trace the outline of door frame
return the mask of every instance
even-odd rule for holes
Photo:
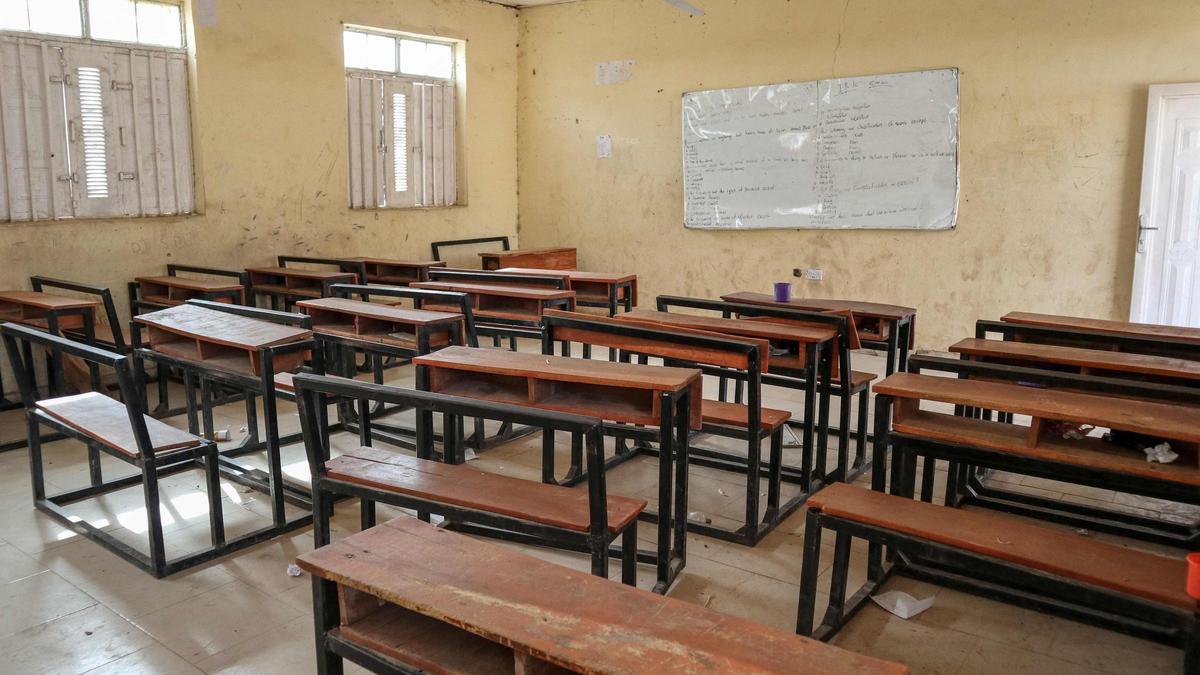
[[[1149,85],[1145,141],[1135,252],[1133,283],[1129,314],[1130,322],[1159,323],[1148,320],[1147,313],[1152,307],[1150,293],[1160,287],[1151,276],[1155,271],[1154,247],[1145,243],[1155,238],[1155,214],[1153,210],[1154,198],[1163,177],[1159,175],[1159,168],[1162,157],[1164,135],[1168,130],[1164,128],[1164,117],[1168,101],[1180,98],[1200,97],[1200,83]]]

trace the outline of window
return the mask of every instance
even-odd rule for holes
[[[171,215],[193,211],[193,181],[186,57],[183,47],[180,5],[144,0],[51,0],[0,0],[0,205],[0,221]]]
[[[456,134],[455,45],[444,40],[347,27],[344,31],[344,61],[347,72],[348,120],[350,155],[350,207],[355,208],[374,208],[454,205],[457,191]]]

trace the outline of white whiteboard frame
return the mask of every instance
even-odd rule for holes
[[[704,231],[793,230],[864,230],[887,231],[952,231],[956,229],[961,195],[961,91],[960,72],[957,67],[942,68],[848,77],[787,82],[708,90],[685,91],[681,96],[681,174],[684,204],[684,229]],[[954,84],[954,106],[956,113],[953,127],[954,133],[954,194],[949,221],[946,225],[934,227],[851,225],[840,226],[819,224],[799,225],[703,226],[689,225],[687,218],[687,156],[686,133],[688,122],[685,102],[690,95],[786,85],[815,85],[819,92],[822,84],[865,77],[883,77],[919,73],[944,72],[951,73]]]

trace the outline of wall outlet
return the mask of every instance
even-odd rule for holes
[[[823,269],[819,268],[794,268],[793,273],[794,277],[800,277],[806,280],[817,281],[823,280]]]

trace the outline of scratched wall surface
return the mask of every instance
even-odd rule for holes
[[[429,241],[516,231],[516,155],[515,138],[517,17],[515,10],[477,0],[220,0],[215,25],[195,25],[194,122],[199,173],[198,199],[203,215],[176,218],[0,223],[0,288],[28,288],[28,275],[42,274],[111,286],[124,311],[124,283],[138,274],[160,272],[169,261],[234,268],[271,263],[276,254],[429,256]],[[348,207],[346,100],[340,22],[467,39],[467,90],[464,127],[466,206],[417,210],[352,211]]]
[[[578,246],[582,268],[638,271],[646,300],[665,292],[710,297],[735,289],[769,290],[771,281],[790,279],[793,267],[823,267],[824,282],[798,282],[798,294],[851,297],[918,306],[918,347],[940,349],[971,332],[972,321],[1016,308],[1119,318],[1128,314],[1148,84],[1200,80],[1194,45],[1199,23],[1193,1],[1060,0],[1056,2],[961,0],[692,0],[707,13],[695,19],[659,0],[589,0],[522,11],[518,113],[521,244]],[[945,67],[961,68],[961,186],[958,228],[949,232],[795,231],[717,232],[686,231],[682,225],[680,99],[684,91]],[[629,79],[597,86],[596,63],[635,60]],[[596,135],[612,135],[612,159],[596,159]]]

